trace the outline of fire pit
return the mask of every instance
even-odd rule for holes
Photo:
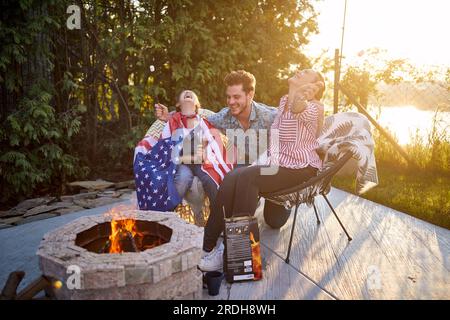
[[[117,209],[104,215],[83,217],[45,235],[37,252],[42,273],[46,276],[60,281],[60,288],[56,290],[56,298],[61,299],[197,299],[201,297],[202,287],[201,274],[197,267],[201,254],[201,242],[203,230],[195,225],[189,224],[171,212],[166,213],[125,209]]]

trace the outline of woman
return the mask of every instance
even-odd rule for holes
[[[306,181],[315,176],[322,164],[316,150],[319,146],[317,140],[323,121],[324,112],[323,106],[319,101],[323,95],[324,87],[323,77],[317,72],[309,69],[297,72],[288,80],[289,86],[289,94],[281,98],[278,113],[271,128],[269,165],[278,169],[275,174],[269,174],[268,166],[254,166],[235,169],[227,175],[221,185],[205,229],[203,247],[204,253],[198,267],[204,271],[214,271],[222,268],[223,254],[223,244],[216,246],[217,240],[224,227],[223,214],[229,217],[254,215],[257,207],[259,192],[273,192],[294,186]],[[285,223],[288,216],[280,214],[279,221],[272,221],[277,225]]]

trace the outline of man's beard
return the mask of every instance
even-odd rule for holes
[[[236,111],[238,111],[237,113],[233,112],[232,111],[233,116],[237,116],[244,112],[250,107],[250,103],[249,103],[248,99],[246,99],[245,104],[245,108],[241,108],[241,104],[236,104],[236,106],[233,108],[229,108]],[[236,107],[237,106],[237,109]]]

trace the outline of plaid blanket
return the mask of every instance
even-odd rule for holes
[[[348,151],[352,152],[353,158],[357,160],[358,169],[356,175],[356,190],[357,194],[362,194],[378,184],[378,179],[374,151],[374,141],[372,137],[370,124],[367,118],[363,114],[352,112],[345,112],[332,115],[325,118],[324,125],[319,139],[319,153],[324,154],[323,160],[324,168],[332,164]]]

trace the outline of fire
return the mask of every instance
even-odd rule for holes
[[[114,218],[111,222],[111,234],[109,237],[110,244],[110,248],[109,253],[121,253],[125,251],[123,245],[127,238],[128,238],[129,245],[133,246],[133,241],[136,250],[132,251],[137,251],[137,247],[136,239],[142,239],[142,235],[137,231],[136,225],[136,221],[134,219],[114,220]]]
[[[111,209],[107,214],[112,216],[111,225],[111,234],[109,237],[109,253],[119,253],[132,251],[137,252],[142,245],[143,234],[137,230],[136,221],[135,219],[125,218],[121,218],[120,212],[129,209],[128,207],[123,206],[117,207]]]
[[[260,247],[260,242],[255,240],[254,234],[250,231],[251,248],[252,252],[252,270],[254,274],[254,280],[258,280],[262,278],[262,263]]]
[[[139,230],[138,228],[137,219],[129,217],[129,215],[125,216],[120,212],[128,212],[133,207],[127,206],[119,206],[111,209],[106,215],[111,216],[111,233],[104,247],[99,251],[102,253],[111,253],[109,254],[128,252],[138,252],[153,248],[163,244],[164,242],[163,238],[154,235],[145,230]]]

